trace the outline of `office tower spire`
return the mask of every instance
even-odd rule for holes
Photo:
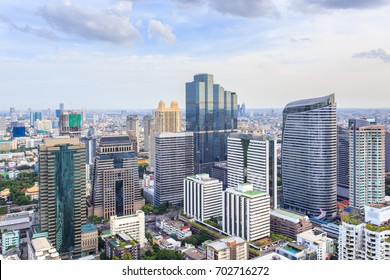
[[[297,101],[288,104],[283,111],[283,131],[282,154],[282,175],[284,206],[289,209],[301,212],[311,216],[325,217],[330,218],[336,216],[337,190],[337,135],[335,94],[322,97]]]

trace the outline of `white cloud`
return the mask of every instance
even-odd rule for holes
[[[142,39],[138,30],[134,27],[129,18],[132,3],[120,1],[115,5],[106,10],[101,10],[94,8],[78,6],[74,4],[69,0],[64,1],[66,2],[53,4],[54,3],[46,4],[40,9],[39,14],[54,28],[68,34],[81,36],[86,39],[93,40],[107,41],[113,43],[119,44],[134,43]]]
[[[163,41],[170,44],[174,43],[176,40],[176,38],[172,31],[170,26],[164,24],[160,21],[153,19],[149,21],[148,30],[148,36],[151,38],[155,38],[161,41]]]

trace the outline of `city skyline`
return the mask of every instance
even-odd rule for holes
[[[252,108],[281,108],[290,101],[335,93],[338,101],[338,108],[387,107],[384,102],[386,89],[390,89],[390,81],[385,79],[390,59],[389,48],[389,24],[386,20],[390,10],[389,1],[321,1],[314,4],[307,1],[248,1],[247,5],[216,0],[124,1],[103,0],[99,1],[51,1],[41,0],[27,3],[19,1],[2,1],[0,17],[0,58],[5,66],[0,69],[0,80],[4,94],[18,97],[18,103],[11,98],[5,99],[0,110],[6,110],[10,107],[23,108],[47,108],[64,101],[70,107],[101,109],[126,108],[154,108],[163,95],[166,100],[177,100],[180,106],[185,103],[185,83],[196,73],[214,73],[216,82],[237,93],[239,97],[238,104],[244,102]],[[106,104],[101,96],[111,96],[110,104]],[[370,98],[358,98],[369,94]],[[144,98],[133,98],[141,94]]]

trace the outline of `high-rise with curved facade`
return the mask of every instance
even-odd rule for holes
[[[335,94],[322,97],[297,101],[287,104],[283,112],[283,131],[282,154],[282,174],[284,207],[293,210],[304,213],[310,217],[330,218],[336,216],[337,190],[337,135]]]

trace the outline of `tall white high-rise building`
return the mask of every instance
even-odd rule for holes
[[[349,121],[349,192],[350,206],[362,208],[366,205],[384,202],[385,194],[385,133],[384,126],[372,125],[368,120],[354,119]]]
[[[223,223],[223,231],[231,235],[239,236],[249,241],[259,240],[270,235],[270,199],[269,195],[258,190],[254,190],[253,185],[248,183],[238,184],[237,188],[229,188],[224,191],[222,195]]]
[[[172,203],[175,205],[182,205],[184,192],[183,183],[184,179],[194,174],[193,145],[193,136],[192,132],[182,132],[178,133],[156,133],[154,137],[154,146],[155,154],[154,158],[155,176],[154,206],[158,206],[162,203]]]
[[[144,247],[147,241],[145,235],[145,215],[143,211],[137,210],[134,215],[120,216],[122,217],[114,216],[110,216],[110,230],[112,235],[123,232],[130,236],[137,241],[138,241],[141,247]]]
[[[303,213],[311,217],[315,216],[319,218],[331,218],[335,217],[337,210],[337,139],[336,108],[335,95],[332,94],[327,96],[311,99],[296,101],[288,104],[283,111],[282,167],[282,178],[284,207],[291,210]]]
[[[267,136],[250,134],[244,134],[232,133],[228,138],[228,156],[227,160],[228,174],[228,180],[227,185],[234,188],[243,183],[252,183],[254,189],[264,192],[271,196],[271,208],[277,208],[278,204],[277,185],[277,141],[271,137]]]
[[[222,187],[222,182],[216,179],[210,178],[208,174],[198,174],[196,175],[187,177],[184,181],[184,213],[189,216],[194,218],[202,222],[211,218],[212,217],[218,217],[222,216],[222,198],[221,198],[223,186]]]
[[[339,260],[390,260],[390,205],[381,203],[363,207],[365,210],[364,214],[365,216],[364,221],[361,221],[358,216],[351,214],[344,218],[339,230]]]

